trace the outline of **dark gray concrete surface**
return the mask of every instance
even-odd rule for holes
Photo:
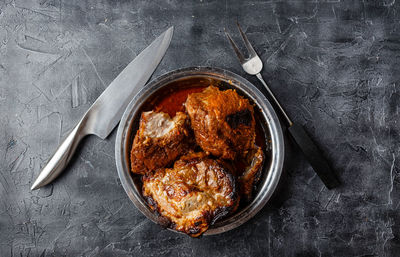
[[[206,1],[77,1],[57,0],[24,1],[3,0],[0,6],[0,256],[399,256],[400,250],[400,174],[399,142],[400,65],[400,6],[395,0],[379,1]],[[294,120],[303,125],[320,146],[341,179],[342,187],[328,191],[304,159],[296,146],[287,138],[286,160],[283,179],[272,201],[254,218],[239,228],[225,234],[194,239],[162,229],[145,218],[128,199],[120,183],[114,162],[115,131],[104,141],[92,136],[85,139],[64,175],[45,188],[32,192],[29,187],[61,140],[121,69],[158,35],[172,24],[176,28],[170,48],[154,76],[181,67],[202,65],[226,68],[244,76],[261,88],[255,79],[244,74],[224,36],[224,26],[237,37],[235,25],[238,20],[264,61],[263,75]]]

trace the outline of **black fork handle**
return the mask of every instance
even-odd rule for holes
[[[295,141],[302,151],[304,155],[317,174],[328,189],[332,189],[339,186],[340,182],[332,170],[323,156],[320,149],[316,145],[308,135],[303,128],[303,127],[297,124],[291,124],[293,125],[287,128],[289,132]]]
[[[328,164],[326,160],[322,155],[321,151],[305,131],[302,126],[293,123],[270,89],[266,83],[263,79],[260,73],[256,74],[258,79],[262,82],[274,103],[278,108],[280,112],[284,117],[288,125],[288,130],[291,135],[295,141],[302,151],[304,155],[314,170],[328,189],[332,189],[340,185],[340,183],[338,179]]]

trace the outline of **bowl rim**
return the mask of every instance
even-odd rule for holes
[[[271,162],[269,166],[263,165],[263,172],[268,172],[266,176],[265,181],[262,185],[258,185],[259,189],[257,194],[253,201],[237,213],[226,219],[219,221],[208,229],[203,235],[214,235],[229,231],[243,224],[256,215],[265,205],[269,201],[277,186],[282,173],[284,157],[284,142],[282,129],[278,118],[273,108],[270,103],[257,87],[242,77],[230,71],[221,68],[211,67],[198,66],[177,69],[165,73],[149,82],[135,95],[126,108],[119,124],[115,144],[115,160],[120,181],[127,195],[134,204],[144,215],[155,223],[160,224],[155,213],[151,211],[138,191],[131,175],[128,162],[130,157],[126,154],[127,140],[133,120],[142,105],[156,92],[167,85],[175,81],[192,77],[209,77],[227,82],[244,93],[257,105],[260,110],[263,117],[266,121],[271,139]],[[175,230],[169,229],[175,232],[182,233]],[[144,94],[148,94],[146,98]]]

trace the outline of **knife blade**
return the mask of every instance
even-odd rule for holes
[[[80,121],[60,145],[53,156],[42,170],[30,189],[33,190],[37,189],[51,182],[62,172],[70,160],[81,139],[87,135],[95,135],[103,139],[107,137],[115,127],[121,118],[126,107],[135,94],[142,88],[151,76],[163,57],[170,43],[173,33],[173,27],[170,27],[157,38],[130,63],[125,68],[110,84],[89,109]]]

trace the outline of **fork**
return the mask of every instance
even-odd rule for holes
[[[242,29],[237,21],[237,26],[241,36],[249,53],[249,57],[246,59],[232,38],[229,33],[225,30],[226,35],[245,72],[251,75],[255,75],[261,82],[264,86],[273,102],[285,119],[289,132],[302,151],[306,158],[327,188],[330,189],[337,187],[340,183],[318,148],[305,131],[301,125],[295,124],[293,122],[290,118],[264,80],[261,74],[263,63],[252,46]]]

